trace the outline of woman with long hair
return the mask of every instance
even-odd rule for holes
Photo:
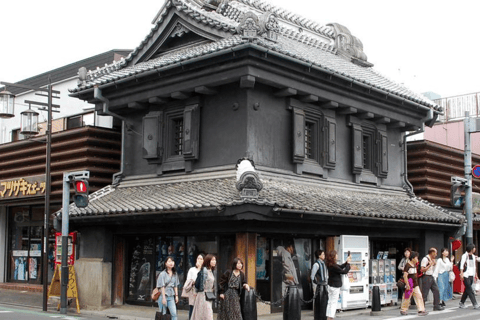
[[[175,261],[172,256],[168,256],[164,263],[164,270],[160,274],[157,280],[157,287],[161,292],[161,303],[159,303],[159,307],[161,314],[166,314],[167,306],[170,312],[172,320],[177,320],[177,312],[176,305],[178,302],[178,289],[179,281],[178,276],[175,269]]]
[[[207,256],[205,257],[202,269],[198,272],[196,281],[195,282],[195,288],[197,294],[195,300],[191,320],[212,320],[213,318],[212,300],[207,300],[207,293],[213,293],[214,298],[216,296],[215,289],[215,277],[214,273],[216,265],[216,259],[215,255],[211,254],[207,254]]]
[[[219,280],[220,306],[219,313],[217,319],[220,320],[242,320],[242,315],[240,301],[240,296],[242,288],[249,292],[250,288],[246,281],[245,275],[242,270],[244,265],[242,260],[238,257],[233,260],[231,270],[226,271]]]
[[[453,270],[453,265],[452,261],[453,255],[451,259],[449,256],[449,250],[446,248],[442,248],[441,253],[441,257],[437,259],[437,261],[434,272],[433,276],[436,280],[439,288],[440,298],[440,305],[445,307],[445,301],[451,300],[453,296],[453,292],[449,276],[449,272]]]
[[[187,275],[187,279],[185,283],[184,288],[185,292],[188,294],[189,306],[189,319],[191,319],[192,314],[196,295],[194,287],[195,281],[197,277],[198,273],[201,269],[203,265],[204,259],[204,255],[202,254],[198,254],[195,266],[190,268]]]
[[[326,316],[327,314],[327,320],[334,320],[337,307],[337,303],[339,298],[340,290],[342,286],[342,275],[349,273],[350,267],[351,255],[348,256],[345,263],[341,265],[337,265],[338,255],[335,250],[332,250],[327,253],[326,264],[328,271],[329,276],[328,279],[328,300]]]

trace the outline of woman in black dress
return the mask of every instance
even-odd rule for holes
[[[243,269],[243,261],[239,258],[234,258],[232,265],[232,269],[225,272],[221,277],[219,282],[220,304],[220,308],[217,320],[242,320],[242,316],[240,302],[240,295],[242,288],[246,289],[248,291],[250,290],[249,286],[246,282],[245,275],[241,270]]]

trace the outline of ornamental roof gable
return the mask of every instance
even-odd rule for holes
[[[348,28],[336,23],[322,25],[275,6],[263,0],[167,0],[153,20],[154,26],[137,48],[126,59],[87,73],[77,87],[70,91],[75,94],[99,85],[104,85],[125,79],[142,77],[152,70],[159,72],[176,64],[191,63],[199,58],[206,59],[213,54],[234,49],[244,45],[261,50],[265,49],[273,53],[323,71],[327,73],[368,88],[368,93],[372,89],[383,93],[387,96],[392,95],[401,101],[407,101],[429,107],[437,112],[441,112],[441,108],[430,100],[389,79],[376,71],[367,59],[361,40],[352,34]]]

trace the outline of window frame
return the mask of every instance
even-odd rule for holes
[[[295,165],[295,172],[299,174],[307,173],[319,175],[327,179],[328,175],[328,170],[335,169],[336,159],[336,128],[335,111],[323,109],[319,106],[301,102],[294,99],[289,99],[289,107],[293,112],[293,161]],[[309,157],[306,144],[308,143],[307,128],[307,124],[311,124],[311,156]]]
[[[157,164],[157,174],[160,175],[164,172],[173,171],[184,171],[189,172],[193,170],[192,165],[193,161],[198,160],[199,152],[200,102],[198,97],[182,101],[168,104],[159,107],[152,107],[148,113],[143,116],[143,132],[142,136],[143,142],[143,158],[150,164]],[[175,154],[176,135],[178,132],[175,128],[177,120],[182,120],[181,136],[182,144],[182,150],[181,154]]]

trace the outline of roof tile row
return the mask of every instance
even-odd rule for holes
[[[186,211],[216,208],[220,210],[225,207],[237,206],[249,203],[265,206],[270,206],[275,211],[287,209],[304,211],[309,213],[323,215],[354,216],[376,218],[440,222],[454,224],[459,224],[461,220],[457,215],[427,202],[421,199],[409,196],[406,192],[384,192],[377,190],[348,190],[312,184],[308,184],[271,178],[262,180],[264,187],[259,193],[258,199],[241,198],[235,186],[235,178],[221,178],[215,179],[135,186],[121,186],[117,187],[109,186],[90,196],[88,208],[80,209],[73,204],[69,207],[71,217],[96,216],[102,216],[116,214],[139,214],[147,212],[160,213],[167,211]]]

